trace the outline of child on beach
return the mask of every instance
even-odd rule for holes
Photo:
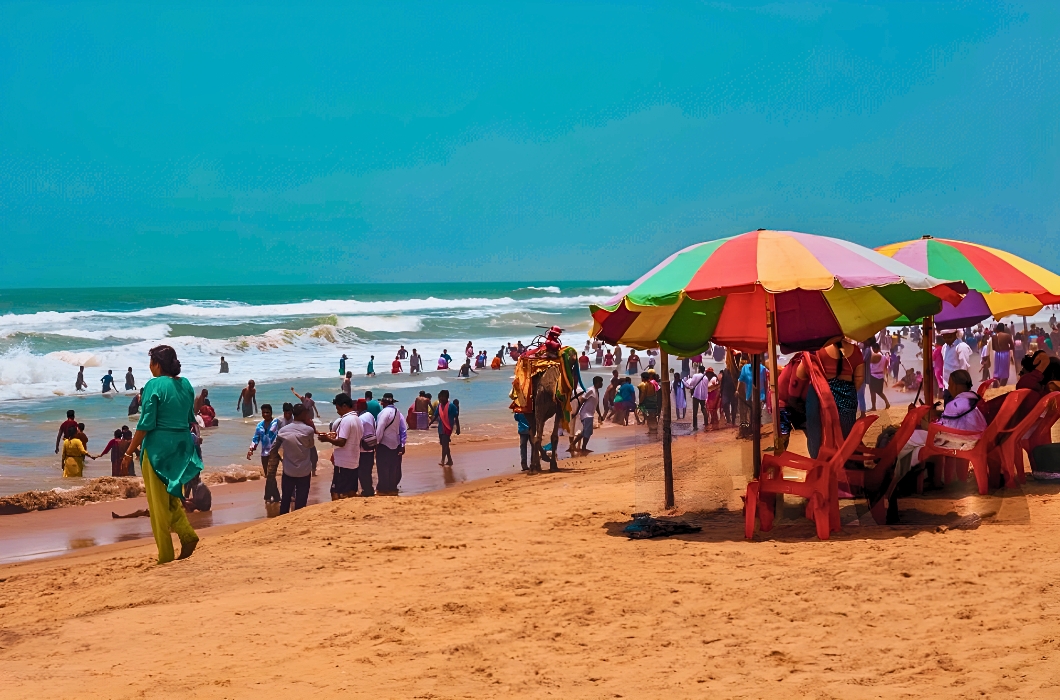
[[[440,466],[454,466],[450,448],[451,437],[457,424],[460,408],[449,401],[449,390],[440,390],[438,397],[439,403],[434,409],[432,417],[433,421],[437,423],[441,453]]]

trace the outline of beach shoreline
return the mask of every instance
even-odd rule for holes
[[[868,527],[851,523],[846,504],[843,530],[826,543],[816,540],[812,524],[790,509],[773,531],[744,541],[739,510],[676,514],[703,527],[700,533],[650,541],[628,541],[620,531],[637,505],[638,448],[570,460],[560,473],[535,476],[502,474],[410,498],[353,499],[316,505],[279,518],[207,529],[193,558],[157,567],[152,541],[120,543],[52,559],[0,565],[0,660],[10,678],[9,697],[259,697],[262,691],[294,697],[556,697],[759,697],[780,689],[793,696],[958,698],[997,694],[1024,698],[1060,684],[1055,668],[1060,648],[1050,642],[1060,611],[1049,593],[1060,571],[1053,528],[1060,523],[1060,488],[1033,483],[981,499],[968,484],[941,496],[903,500],[904,527]],[[737,464],[742,446],[724,436],[705,434],[684,443],[719,449],[719,460]],[[270,641],[277,620],[282,620],[285,654],[270,654],[268,664],[250,663]],[[983,512],[979,530],[944,530],[969,507]],[[988,584],[1027,593],[1018,597],[977,595]]]

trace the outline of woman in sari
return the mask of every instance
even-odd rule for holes
[[[84,458],[89,455],[81,440],[76,437],[78,430],[77,426],[70,426],[65,430],[61,456],[63,471],[63,477],[83,477]]]
[[[862,351],[847,339],[840,339],[827,345],[815,353],[820,361],[838,411],[841,430],[844,437],[848,435],[857,419],[858,406],[857,399],[857,390],[864,382],[864,357]],[[811,382],[806,389],[805,407],[807,447],[811,457],[817,458],[822,440],[821,402]],[[802,385],[809,381],[809,369],[803,361],[796,369],[795,393],[801,393]]]
[[[163,345],[150,349],[150,369],[153,377],[144,387],[143,406],[135,434],[123,460],[123,467],[131,464],[136,450],[142,447],[141,467],[149,508],[152,531],[158,548],[158,563],[163,564],[175,559],[171,531],[176,533],[181,543],[180,560],[190,556],[198,543],[198,537],[187,519],[182,500],[184,485],[192,481],[203,468],[190,427],[195,423],[193,408],[195,394],[190,383],[180,375],[181,366],[172,347]]]

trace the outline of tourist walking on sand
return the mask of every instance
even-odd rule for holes
[[[363,422],[354,409],[354,401],[349,395],[341,393],[336,395],[332,402],[340,418],[332,431],[316,434],[319,441],[334,445],[332,460],[337,473],[333,479],[333,490],[348,494],[356,492],[363,434]]]
[[[219,373],[229,373],[229,366],[223,355],[220,360],[220,366]]]
[[[68,410],[66,414],[67,418],[60,424],[58,431],[55,444],[55,454],[59,454],[61,442],[66,438],[66,433],[67,429],[72,427],[76,433],[78,423],[75,418],[75,410]]]
[[[306,422],[308,411],[302,404],[293,404],[292,411],[295,420],[279,430],[268,461],[268,477],[274,479],[282,455],[283,469],[281,484],[280,515],[286,514],[293,510],[304,508],[307,504],[313,469],[312,455],[315,449],[314,437],[316,433],[313,427]]]
[[[1010,368],[1014,366],[1012,351],[1013,351],[1013,341],[1004,323],[999,323],[991,340],[991,349],[994,355],[993,364],[993,376],[1001,386],[1006,386],[1010,376]]]
[[[383,408],[378,417],[376,431],[376,458],[378,473],[378,492],[383,495],[397,495],[402,475],[401,467],[407,439],[407,422],[395,405],[395,399],[392,393],[384,393],[382,399]]]
[[[415,348],[414,348],[409,358],[410,374],[418,374],[422,372],[422,356],[420,356]]]
[[[708,398],[708,382],[703,365],[699,365],[699,369],[698,373],[689,378],[686,383],[688,387],[692,389],[692,406],[693,410],[692,425],[693,431],[698,430],[698,416],[702,411],[704,426],[704,430],[707,430],[710,424],[706,406],[706,402]]]
[[[441,452],[440,466],[453,466],[453,462],[450,448],[451,438],[459,413],[459,409],[449,401],[449,391],[442,389],[438,396],[439,403],[434,409],[432,420],[437,423]]]
[[[890,404],[884,392],[884,381],[888,370],[889,362],[888,356],[883,353],[877,342],[873,341],[870,345],[871,349],[869,360],[869,376],[868,380],[872,412],[877,410],[877,396],[883,399],[886,409],[890,409]]]
[[[84,378],[84,366],[80,366],[75,383],[75,392],[84,392],[87,388],[87,384]]]
[[[125,378],[125,391],[132,391],[136,390],[136,386],[135,379],[133,373],[132,367],[128,367],[128,369]]]
[[[673,400],[675,416],[678,420],[683,420],[685,416],[687,408],[686,389],[682,375],[675,370],[671,370],[672,379],[671,383],[673,394]]]
[[[257,425],[245,458],[249,461],[260,444],[262,450],[261,455],[261,464],[264,476],[268,474],[268,458],[271,453],[278,433],[282,426],[280,420],[273,418],[273,410],[271,404],[263,404],[261,408],[262,420]]]
[[[258,412],[258,408],[256,400],[256,388],[254,380],[249,380],[247,386],[242,389],[237,402],[237,411],[242,410],[242,415],[245,419],[254,415]]]
[[[708,368],[706,372],[707,395],[706,408],[712,429],[716,430],[720,428],[719,408],[721,403],[720,381],[713,368]]]
[[[160,344],[149,352],[152,377],[144,387],[144,403],[136,431],[123,460],[123,469],[132,463],[134,452],[142,446],[141,467],[149,508],[151,525],[158,550],[158,562],[162,564],[174,560],[174,550],[170,533],[175,531],[181,544],[180,560],[192,555],[199,539],[187,519],[182,498],[184,485],[190,482],[201,472],[203,465],[198,455],[190,428],[195,423],[192,409],[195,393],[189,381],[180,376],[181,366],[172,347]]]
[[[594,431],[595,419],[599,417],[602,425],[603,416],[600,406],[600,393],[603,386],[603,378],[597,375],[592,378],[592,386],[578,397],[578,417],[581,424],[581,429],[574,437],[571,444],[571,448],[585,452],[589,452],[587,445]]]

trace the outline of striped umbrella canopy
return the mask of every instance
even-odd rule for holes
[[[593,334],[606,342],[644,349],[657,346],[680,357],[705,351],[710,341],[741,350],[760,353],[767,349],[767,307],[775,310],[778,341],[783,352],[817,348],[838,335],[864,340],[903,315],[922,316],[939,312],[942,298],[958,304],[966,288],[963,284],[939,280],[867,248],[839,239],[787,231],[762,230],[697,244],[673,254],[606,303],[590,307],[594,322]]]
[[[1060,302],[1060,276],[1010,253],[974,243],[925,236],[920,239],[882,246],[877,251],[924,273],[943,278],[964,281],[971,291],[956,307],[945,303],[941,312],[934,318],[938,328],[960,328],[992,316],[999,318],[1009,315],[1033,315],[1045,305]]]

